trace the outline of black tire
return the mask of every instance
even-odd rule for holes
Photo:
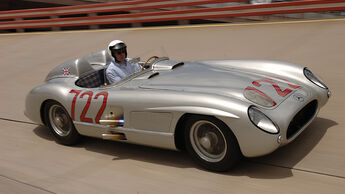
[[[221,172],[228,171],[236,165],[242,157],[237,140],[232,132],[224,123],[217,119],[213,117],[200,115],[190,118],[186,121],[185,130],[185,136],[186,148],[189,153],[196,162],[200,165],[209,170]]]
[[[67,145],[72,145],[76,144],[81,140],[82,136],[76,130],[72,120],[65,108],[59,103],[54,101],[48,101],[46,105],[45,104],[44,114],[45,122],[53,134],[57,143]]]

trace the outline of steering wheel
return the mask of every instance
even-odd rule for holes
[[[152,59],[156,59],[160,57],[154,56],[153,56],[148,59],[146,61],[143,65],[142,68],[142,70],[144,70],[148,62],[152,60]]]

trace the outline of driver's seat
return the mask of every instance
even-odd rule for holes
[[[94,88],[99,87],[105,83],[107,83],[107,81],[104,73],[105,69],[100,69],[102,70],[95,71],[85,76],[78,79],[75,84],[80,87],[89,88]]]

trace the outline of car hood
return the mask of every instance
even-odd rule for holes
[[[259,95],[263,94],[274,100],[276,104],[279,104],[296,90],[296,87],[292,89],[290,85],[297,86],[296,84],[292,83],[285,79],[266,75],[251,71],[246,71],[239,69],[227,67],[219,67],[212,65],[193,63],[189,63],[172,70],[159,72],[159,75],[153,77],[139,87],[142,88],[149,89],[170,90],[203,93],[225,96],[242,100],[246,99],[244,96],[244,91],[253,88]],[[282,93],[287,95],[282,96]]]

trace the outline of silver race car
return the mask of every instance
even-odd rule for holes
[[[33,89],[27,96],[26,100],[25,115],[34,122],[45,125],[50,128],[58,143],[66,145],[76,144],[83,135],[175,150],[187,150],[198,163],[207,169],[215,171],[226,171],[230,169],[239,161],[242,156],[253,157],[265,155],[292,141],[313,121],[321,107],[325,105],[330,96],[330,92],[326,85],[307,68],[302,66],[284,62],[261,60],[209,60],[185,62],[170,60],[165,57],[154,57],[144,62],[132,61],[139,63],[143,67],[142,71],[133,74],[114,84],[108,85],[104,74],[106,66],[112,59],[105,50],[92,53],[81,58],[68,61],[52,70],[48,75],[44,84]]]

